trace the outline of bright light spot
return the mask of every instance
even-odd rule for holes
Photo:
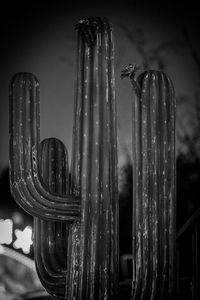
[[[0,247],[0,254],[4,254],[5,251],[4,250],[3,246],[1,244]]]
[[[13,224],[12,220],[8,219],[5,220],[1,219],[0,222],[0,244],[8,244],[12,243],[12,236]]]
[[[19,225],[21,225],[23,222],[23,216],[18,212],[14,212],[12,216],[12,218],[14,222],[14,224]]]
[[[19,249],[21,248],[24,253],[27,254],[30,252],[30,247],[33,243],[32,238],[32,228],[29,226],[28,226],[22,231],[17,229],[15,230],[15,234],[17,238],[13,245],[14,248]]]

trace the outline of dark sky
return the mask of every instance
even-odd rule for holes
[[[129,148],[130,142],[130,108],[132,96],[131,86],[128,81],[121,81],[120,72],[123,67],[129,63],[141,63],[141,57],[125,31],[121,28],[125,27],[131,30],[138,28],[144,32],[145,39],[149,48],[156,46],[163,42],[182,39],[181,32],[182,22],[187,25],[195,49],[199,49],[198,27],[199,22],[198,9],[190,4],[175,8],[169,3],[161,1],[159,5],[147,6],[143,1],[139,6],[138,1],[125,1],[103,1],[88,3],[75,1],[70,4],[54,1],[54,5],[31,1],[22,2],[17,0],[15,5],[7,3],[6,7],[1,6],[0,31],[1,46],[0,51],[0,131],[1,136],[0,151],[0,169],[8,164],[8,89],[10,80],[15,73],[23,71],[34,73],[39,78],[41,93],[41,139],[48,137],[57,137],[64,142],[70,154],[71,152],[73,112],[76,42],[76,34],[74,27],[78,19],[84,16],[107,16],[112,22],[114,27],[115,47],[116,92],[118,104],[119,126],[119,145],[126,144]],[[167,67],[167,71],[174,83],[177,96],[184,95],[191,100],[197,88],[198,79],[196,67],[188,50],[182,51],[177,52],[168,50],[163,54]]]

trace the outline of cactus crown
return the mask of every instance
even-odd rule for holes
[[[101,29],[102,25],[102,23],[105,19],[106,18],[96,17],[84,17],[80,19],[79,19],[78,23],[75,25],[75,29],[81,34],[88,45],[89,46],[92,48],[93,48],[95,44],[97,31]]]

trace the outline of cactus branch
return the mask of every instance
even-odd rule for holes
[[[71,242],[71,224],[69,223],[48,221],[37,218],[34,218],[34,247],[35,261],[38,273],[42,283],[45,288],[51,295],[55,296],[59,299],[64,299],[65,297],[66,290],[70,289],[69,282],[69,277],[67,276],[69,267],[69,261],[71,253],[69,242]],[[69,176],[67,152],[62,142],[53,138],[42,140],[39,146],[39,171],[42,184],[51,192],[58,193],[62,195],[65,195],[69,193]]]
[[[53,220],[58,220],[62,221],[79,219],[80,214],[80,196],[66,195],[65,196],[52,193],[45,189],[41,182],[38,168],[39,124],[39,85],[37,79],[32,74],[26,73],[19,73],[13,77],[10,89],[10,183],[11,191],[17,202],[21,206],[29,213],[35,216]]]

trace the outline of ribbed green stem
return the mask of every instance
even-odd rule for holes
[[[174,120],[175,110],[174,88],[171,81],[163,72],[153,71],[142,73],[137,80],[141,87],[141,96],[136,93],[133,105],[133,121],[132,125],[133,129],[133,243],[134,265],[135,278],[133,280],[133,299],[168,299],[173,297],[174,274],[175,234],[175,154],[174,146],[175,130]]]

